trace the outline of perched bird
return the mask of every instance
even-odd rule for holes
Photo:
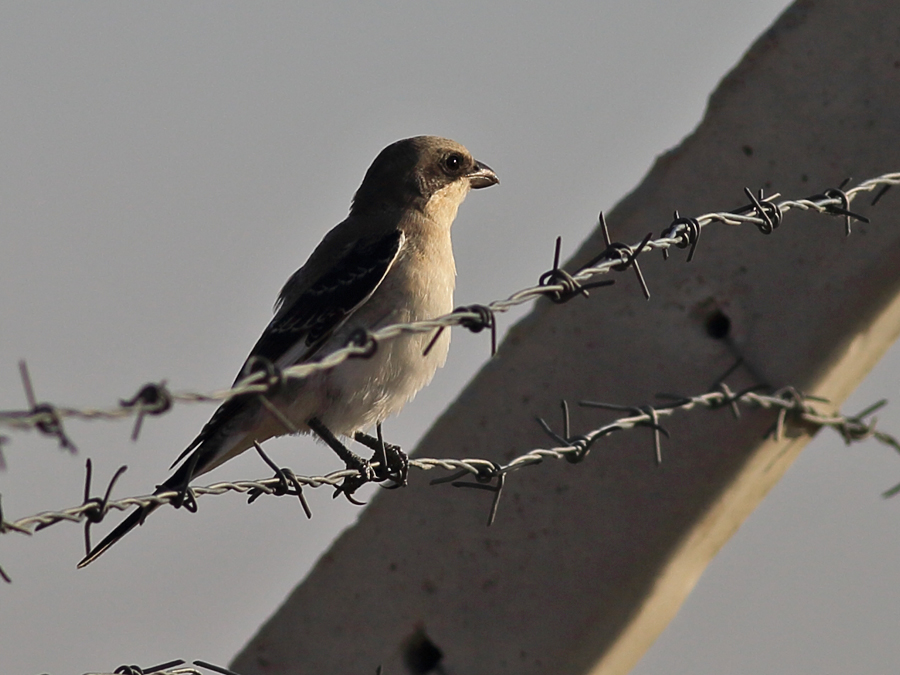
[[[449,233],[458,208],[470,190],[498,184],[497,175],[458,143],[441,137],[421,136],[395,142],[384,149],[372,163],[354,197],[348,217],[327,234],[303,266],[289,278],[278,299],[273,318],[253,348],[236,382],[261,362],[280,368],[320,360],[362,334],[392,324],[428,319],[452,312],[455,266]],[[374,449],[378,444],[362,430],[379,424],[404,406],[426,384],[445,361],[449,346],[449,330],[437,335],[409,334],[379,343],[369,358],[349,359],[331,370],[319,371],[303,379],[290,379],[266,394],[241,394],[223,403],[175,463],[182,462],[172,475],[156,491],[186,490],[190,481],[266,439],[291,433],[316,433],[352,467],[371,477],[372,469],[345,446],[337,437],[358,438]],[[156,507],[150,506],[136,509],[79,563],[80,568],[90,563],[141,522]]]

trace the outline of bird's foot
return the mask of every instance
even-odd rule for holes
[[[341,442],[319,419],[314,417],[308,420],[307,423],[311,430],[323,440],[344,462],[348,470],[355,470],[358,475],[346,477],[336,489],[335,497],[343,493],[352,503],[362,504],[352,498],[353,493],[366,483],[374,481],[376,477],[375,471],[371,464],[354,453]]]
[[[354,440],[375,451],[371,461],[379,463],[376,472],[376,481],[381,482],[389,480],[395,484],[388,489],[405,486],[407,482],[409,463],[408,457],[398,445],[386,443],[383,438],[381,424],[377,428],[377,438],[361,432],[354,433]]]

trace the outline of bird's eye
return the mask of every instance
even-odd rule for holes
[[[450,153],[444,160],[445,168],[451,173],[457,173],[463,165],[463,157],[458,153]]]

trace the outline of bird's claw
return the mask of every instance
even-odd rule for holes
[[[385,465],[379,473],[378,477],[379,482],[389,480],[394,484],[386,488],[393,489],[406,486],[408,481],[409,461],[408,457],[399,446],[385,444],[386,454],[387,457]]]
[[[379,428],[379,438],[358,431],[354,436],[354,440],[375,451],[372,460],[379,465],[375,472],[375,482],[391,481],[395,484],[388,489],[405,486],[407,482],[409,463],[408,458],[399,445],[385,442],[381,436]]]

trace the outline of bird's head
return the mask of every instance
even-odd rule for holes
[[[374,160],[353,200],[352,212],[357,213],[364,211],[413,208],[436,220],[452,222],[458,207],[470,190],[488,187],[498,183],[499,179],[490,167],[474,159],[464,146],[449,139],[433,136],[419,136],[398,141],[386,147]]]

